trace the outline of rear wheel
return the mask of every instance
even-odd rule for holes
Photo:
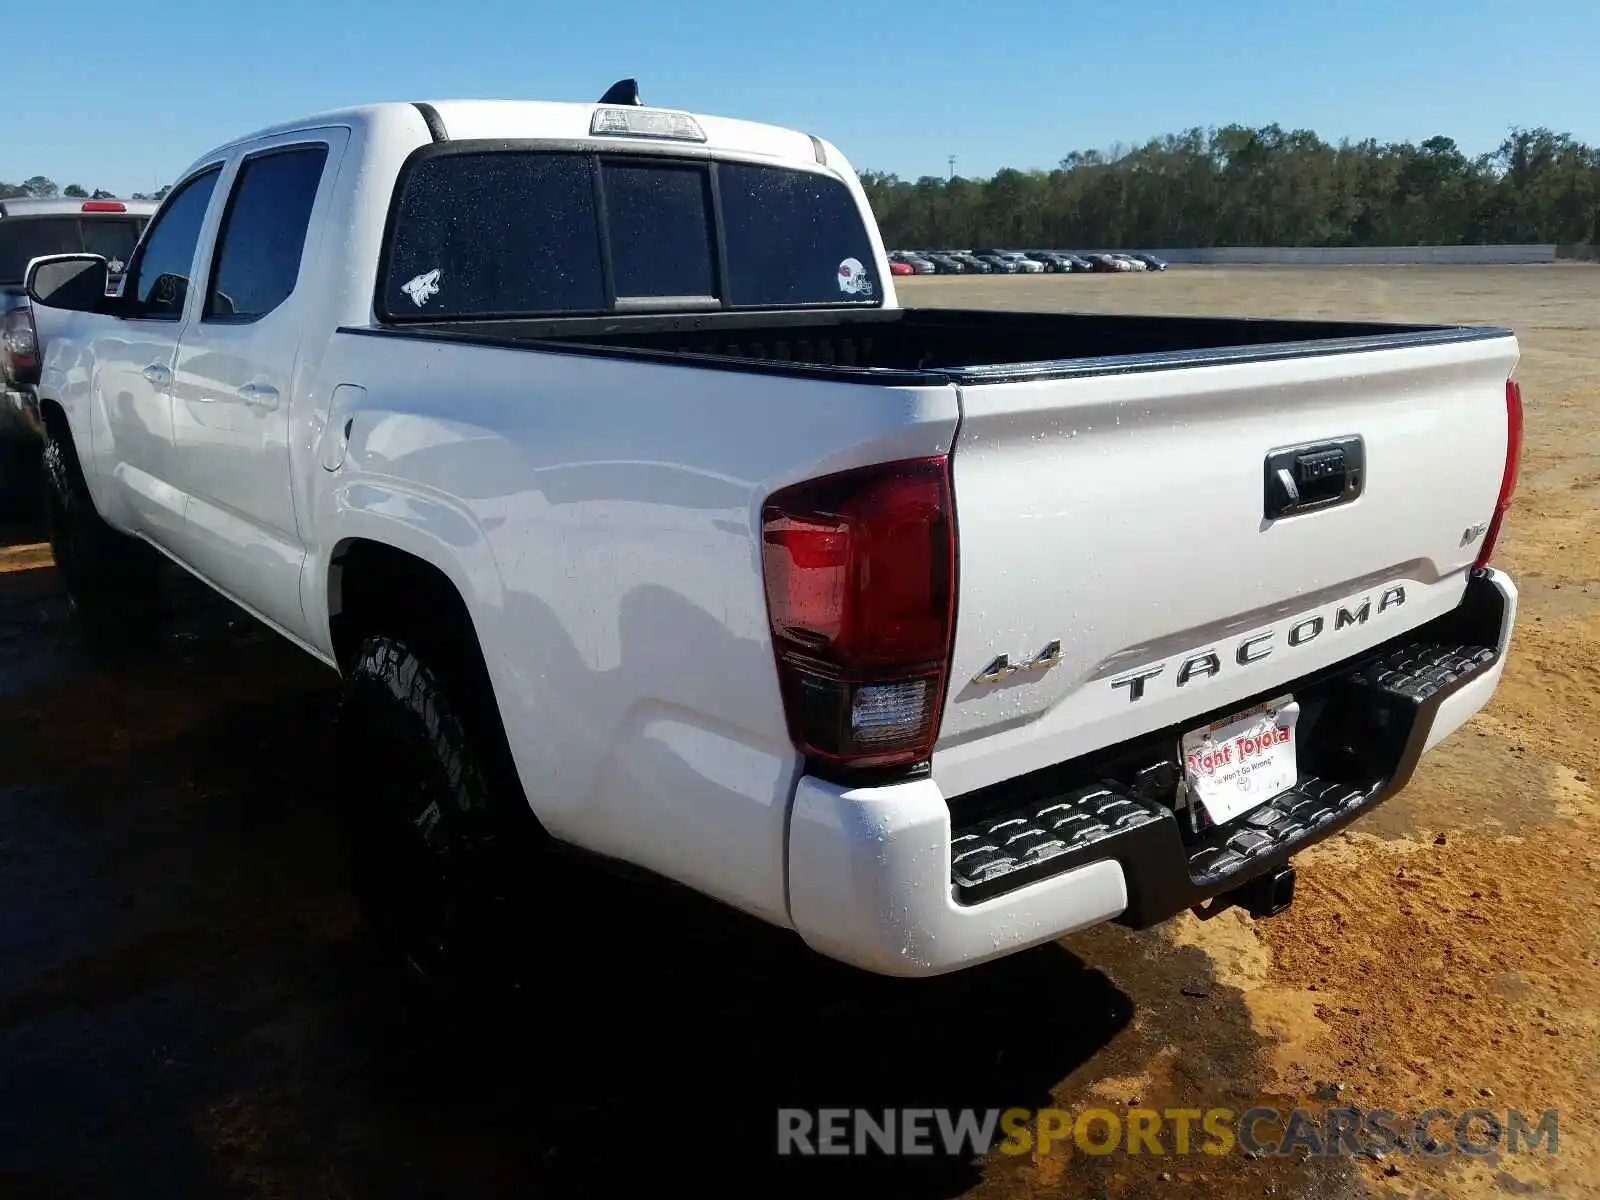
[[[159,558],[151,548],[108,525],[95,510],[72,441],[51,422],[45,427],[43,452],[44,516],[56,567],[65,585],[69,603],[86,642],[97,654],[118,655],[147,645],[158,636],[164,614]]]
[[[518,915],[531,900],[525,881],[540,869],[530,858],[539,849],[513,805],[521,802],[518,789],[497,786],[502,772],[481,702],[450,679],[463,677],[452,662],[399,636],[375,635],[364,639],[346,676],[339,731],[344,800],[351,824],[355,885],[369,923],[433,999],[447,1000],[505,994],[519,983]]]

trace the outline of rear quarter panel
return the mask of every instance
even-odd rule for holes
[[[317,532],[305,604],[324,608],[330,558],[344,540],[368,536],[420,555],[453,578],[471,610],[529,802],[551,832],[570,842],[651,868],[770,920],[787,923],[784,849],[788,805],[800,764],[788,737],[776,680],[760,563],[759,508],[770,491],[796,480],[872,462],[946,452],[955,436],[958,401],[953,387],[901,388],[341,333],[327,368],[331,382],[356,382],[366,389],[361,405],[333,422],[353,421],[346,461],[335,473],[319,469],[309,527]]]

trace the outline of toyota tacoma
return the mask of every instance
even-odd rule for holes
[[[876,973],[922,977],[966,968],[1104,921],[1146,927],[1188,909],[1274,913],[1292,897],[1292,856],[1396,793],[1421,756],[1490,700],[1506,660],[1517,590],[1490,562],[1516,479],[1522,424],[1515,335],[1500,328],[1334,321],[975,311],[904,307],[861,184],[837,146],[803,132],[643,105],[622,85],[597,104],[482,101],[380,104],[288,122],[207,151],[178,179],[108,297],[105,258],[80,252],[34,262],[28,294],[55,315],[40,381],[52,546],[90,643],[122,653],[159,634],[164,555],[343,676],[340,752],[357,833],[357,878],[373,920],[429,980],[479,979],[523,934],[510,911],[563,921],[539,863],[563,847],[647,870],[795,933],[818,952]]]

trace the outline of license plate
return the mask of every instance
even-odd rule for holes
[[[1298,776],[1296,728],[1300,707],[1293,697],[1287,695],[1183,735],[1181,747],[1187,788],[1191,801],[1198,800],[1213,823],[1224,824],[1294,786]]]

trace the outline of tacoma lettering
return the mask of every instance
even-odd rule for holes
[[[1239,644],[1236,654],[1236,659],[1239,665],[1247,665],[1265,658],[1271,654],[1271,644],[1274,634],[1269,633],[1249,637]]]
[[[1298,646],[1316,638],[1322,632],[1324,625],[1324,620],[1320,615],[1301,622],[1290,629],[1287,640],[1290,646]]]
[[[1335,619],[1335,627],[1336,631],[1355,624],[1364,624],[1370,616],[1371,608],[1371,600],[1369,598],[1364,600],[1359,608],[1353,613],[1342,606],[1338,609]]]
[[[1378,598],[1375,612],[1371,595],[1339,604],[1328,611],[1300,618],[1282,632],[1282,642],[1292,649],[1298,649],[1325,634],[1364,625],[1375,615],[1403,606],[1407,599],[1404,585],[1395,585],[1384,590]],[[1222,674],[1225,659],[1230,658],[1241,668],[1270,659],[1277,648],[1280,633],[1274,629],[1246,636],[1234,646],[1231,654],[1212,647],[1179,658],[1173,685],[1179,687]],[[1162,675],[1168,664],[1162,663],[1141,671],[1125,674],[1109,680],[1115,689],[1126,688],[1130,704],[1145,698],[1147,682]]]
[[[1112,688],[1128,687],[1130,702],[1138,701],[1144,694],[1144,685],[1146,681],[1160,675],[1165,670],[1164,666],[1157,666],[1143,672],[1111,680]]]
[[[1221,670],[1220,660],[1216,653],[1208,651],[1185,660],[1179,670],[1177,677],[1177,686],[1183,686],[1196,675],[1207,676],[1218,674]]]

